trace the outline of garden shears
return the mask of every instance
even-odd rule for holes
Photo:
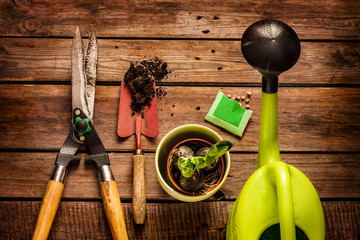
[[[96,36],[93,30],[90,36],[88,46],[85,56],[79,28],[77,28],[72,42],[71,59],[72,99],[72,126],[68,136],[58,154],[55,163],[55,168],[47,186],[42,202],[36,225],[32,239],[47,239],[50,229],[58,208],[64,187],[65,179],[67,172],[69,166],[80,162],[80,156],[75,155],[81,145],[85,145],[91,154],[85,157],[85,163],[91,163],[95,164],[99,172],[100,180],[100,190],[105,210],[112,234],[113,239],[128,239],[125,223],[117,186],[111,171],[110,166],[109,158],[105,148],[93,126],[93,115],[95,92],[95,87],[98,53],[98,46]]]

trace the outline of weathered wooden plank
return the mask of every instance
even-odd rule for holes
[[[281,154],[284,161],[296,167],[306,175],[312,182],[321,198],[360,198],[360,154]],[[41,198],[44,194],[47,182],[51,175],[56,157],[56,153],[20,153],[0,152],[0,185],[3,187],[0,193],[0,197]],[[85,165],[83,158],[80,165],[70,169],[66,182],[63,198],[94,199],[101,199],[97,179],[98,175],[95,167]],[[247,180],[256,169],[256,164],[257,154],[245,154],[231,153],[231,167],[229,176],[225,183],[221,189],[222,194],[213,198],[224,197],[229,200],[235,200]],[[122,199],[131,199],[132,195],[132,153],[110,153],[111,167],[119,189],[119,194]],[[161,187],[156,177],[153,153],[145,153],[146,157],[145,175],[146,177],[146,191],[147,199],[152,200],[156,199],[169,200],[174,200]]]
[[[13,1],[1,0],[0,5],[0,31],[2,36],[71,36],[77,25],[88,30],[95,27],[100,37],[138,37],[183,38],[240,38],[246,27],[257,20],[272,18],[281,20],[292,26],[301,38],[312,39],[359,39],[359,17],[360,5],[358,1],[319,1],[313,2],[293,0],[274,2],[244,0],[230,1],[165,1],[161,0],[155,1],[94,1],[83,0],[74,2],[69,0],[47,1],[39,1],[17,0]]]
[[[360,133],[360,122],[358,121],[360,113],[360,91],[356,88],[320,88],[316,87],[302,88],[283,87],[279,89],[279,128],[280,150],[285,151],[360,151],[359,139]],[[201,87],[171,86],[162,88],[168,94],[157,101],[159,125],[159,135],[153,139],[143,138],[142,149],[154,151],[163,136],[172,129],[180,125],[194,123],[205,125],[213,129],[223,137],[236,143],[233,151],[257,151],[258,145],[260,119],[261,87]],[[0,135],[5,136],[0,142],[0,149],[10,149],[59,150],[67,136],[70,127],[71,109],[71,86],[55,85],[38,85],[4,84],[0,90]],[[251,108],[254,112],[248,126],[244,136],[241,140],[237,137],[205,121],[204,118],[219,90],[227,94],[244,94],[248,91],[253,92],[250,103]],[[119,138],[116,134],[120,86],[97,86],[94,120],[95,127],[108,151],[115,150],[135,150],[135,136],[124,139]]]
[[[129,63],[147,57],[157,56],[167,62],[170,73],[165,82],[180,82],[241,83],[260,84],[261,80],[260,74],[249,65],[242,56],[240,41],[173,40],[121,40],[99,39],[99,54],[98,81],[115,82],[120,84],[126,71],[129,67]],[[65,81],[70,82],[70,53],[71,39],[46,39],[37,38],[30,41],[26,39],[0,38],[0,81]],[[360,53],[360,43],[346,42],[302,42],[302,52],[298,63],[289,71],[281,76],[279,84],[360,84]]]
[[[360,230],[360,215],[359,202],[343,202],[339,202],[332,201],[328,202],[323,202],[323,208],[325,216],[327,236],[326,239],[359,239],[360,235],[359,228]],[[342,227],[338,228],[337,224],[341,222]]]
[[[148,203],[147,218],[144,225],[135,225],[132,220],[131,213],[131,203],[122,203],[124,211],[125,218],[129,239],[225,239],[227,219],[233,202],[203,202],[199,203]],[[101,202],[61,202],[50,233],[49,239],[112,239],[110,231]],[[0,201],[0,234],[3,239],[30,239],[35,225],[37,214],[40,208],[40,202],[36,201]],[[326,239],[347,240],[358,240],[360,216],[360,201],[325,201],[323,205],[326,223]]]

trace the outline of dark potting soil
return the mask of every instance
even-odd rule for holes
[[[151,102],[155,95],[155,91],[153,86],[155,81],[157,82],[163,80],[165,76],[169,73],[167,69],[167,63],[156,57],[155,58],[147,60],[140,61],[135,63],[136,64],[131,63],[129,68],[124,77],[124,81],[127,87],[130,89],[132,97],[131,109],[135,112],[141,112],[145,106],[150,106]]]
[[[164,88],[160,87],[156,88],[156,94],[157,98],[161,100],[162,98],[166,96],[167,93]]]

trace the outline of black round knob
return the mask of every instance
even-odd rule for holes
[[[77,121],[75,125],[76,129],[78,132],[82,132],[86,131],[87,127],[88,127],[88,123],[82,119],[78,121]]]
[[[80,137],[84,135],[85,133],[93,131],[92,130],[92,128],[90,126],[90,119],[88,118],[83,119],[79,117],[77,117],[73,126],[73,130],[78,133]]]

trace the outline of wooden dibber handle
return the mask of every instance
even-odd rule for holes
[[[132,210],[134,221],[137,224],[144,224],[146,215],[146,201],[145,184],[144,167],[145,159],[146,157],[142,154],[135,154],[133,157],[133,191],[132,206]]]
[[[35,229],[32,238],[34,240],[39,240],[41,239],[46,240],[47,238],[59,205],[64,188],[64,184],[60,182],[52,180],[49,180],[47,186],[42,202]]]
[[[127,240],[128,238],[124,217],[119,195],[116,182],[113,180],[108,181],[100,182],[100,189],[104,207],[110,227],[112,234],[113,239],[120,240]]]

